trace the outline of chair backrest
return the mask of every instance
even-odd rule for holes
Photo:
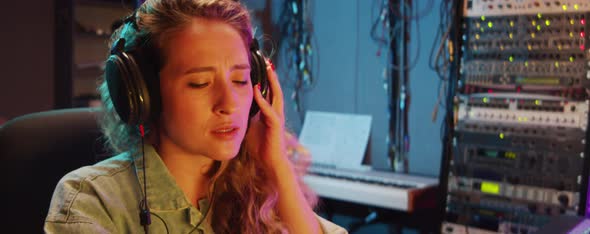
[[[0,127],[0,202],[0,210],[4,215],[0,222],[0,231],[8,233],[42,233],[42,227],[46,216],[53,191],[59,179],[69,172],[82,166],[94,164],[107,156],[97,119],[100,113],[98,109],[84,108],[75,108],[42,112],[25,115],[7,122]]]

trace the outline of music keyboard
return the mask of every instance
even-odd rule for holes
[[[311,166],[308,170],[308,175],[304,176],[305,183],[309,186],[321,197],[368,205],[385,208],[411,212],[420,205],[419,202],[429,202],[434,204],[435,200],[435,188],[438,183],[438,179],[434,178],[410,175],[391,172],[384,172],[371,170],[363,171],[318,167]],[[426,199],[431,201],[422,201]]]

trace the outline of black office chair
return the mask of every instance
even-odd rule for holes
[[[0,211],[3,215],[0,219],[0,233],[42,233],[42,229],[53,191],[59,179],[69,172],[80,167],[93,164],[108,157],[97,122],[99,110],[90,108],[78,108],[42,112],[25,115],[12,120],[0,126]]]

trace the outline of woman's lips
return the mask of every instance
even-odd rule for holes
[[[237,135],[239,128],[235,127],[221,127],[223,128],[219,128],[212,131],[212,135],[218,138],[225,140],[230,140],[234,139]]]

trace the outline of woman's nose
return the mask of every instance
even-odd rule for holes
[[[238,107],[238,96],[232,88],[231,84],[220,84],[217,93],[218,93],[216,102],[215,107],[215,113],[220,114],[226,115],[234,113]]]

